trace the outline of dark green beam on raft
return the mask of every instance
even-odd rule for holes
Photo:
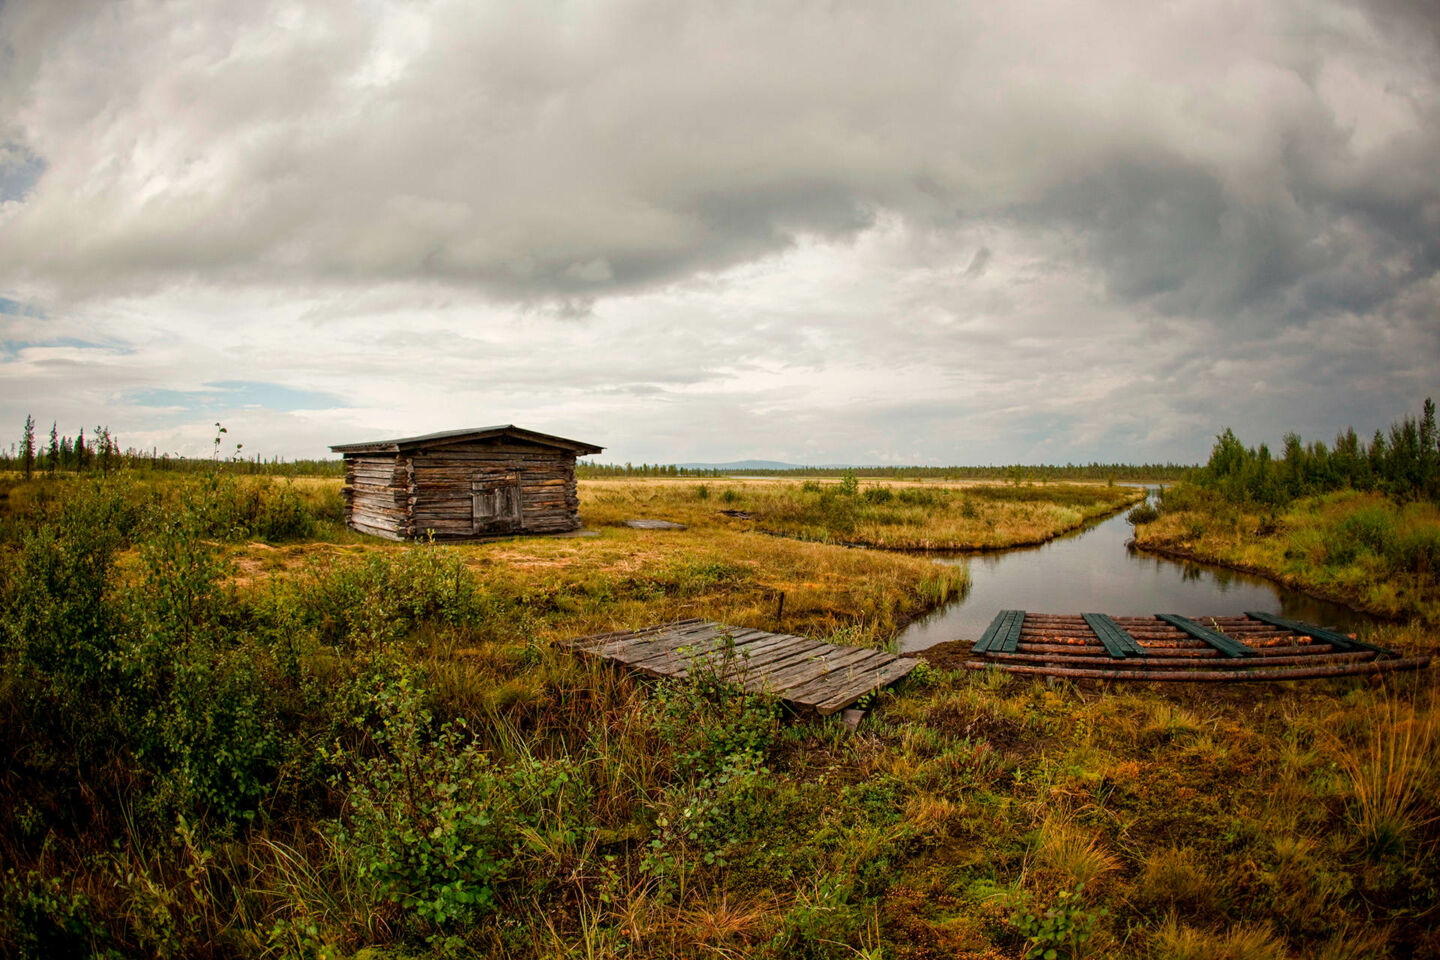
[[[1082,617],[1104,646],[1110,656],[1117,659],[1131,657],[1146,656],[1147,652],[1130,634],[1110,617],[1104,614],[1084,613]]]
[[[1202,640],[1228,657],[1245,657],[1254,655],[1255,651],[1242,643],[1214,630],[1205,627],[1183,616],[1171,614],[1157,614],[1159,619],[1179,629],[1192,637]]]
[[[1315,640],[1330,644],[1339,650],[1370,650],[1378,655],[1392,657],[1399,656],[1395,651],[1356,640],[1348,635],[1300,621],[1292,620],[1261,612],[1246,612],[1245,616],[1270,625],[1290,630],[1297,634],[1310,637]]]
[[[982,654],[988,652],[1015,652],[1026,612],[1022,610],[1003,610],[998,614],[972,649],[972,654]]]

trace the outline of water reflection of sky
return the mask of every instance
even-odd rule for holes
[[[1175,613],[1190,616],[1224,616],[1256,610],[1351,630],[1370,620],[1362,614],[1285,588],[1264,579],[1235,571],[1141,553],[1127,546],[1133,531],[1122,513],[1089,528],[1036,547],[969,556],[971,584],[967,595],[908,627],[900,637],[900,650],[918,650],[946,640],[976,640],[1001,609],[1021,609],[1037,613],[1067,613],[1098,612],[1121,616]]]

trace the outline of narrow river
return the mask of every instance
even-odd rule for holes
[[[1251,609],[1351,631],[1374,619],[1341,605],[1313,598],[1261,578],[1215,566],[1152,556],[1126,546],[1133,532],[1125,517],[1126,511],[1040,546],[943,558],[939,562],[969,563],[971,583],[967,593],[908,626],[898,639],[901,652],[920,650],[944,641],[977,639],[1001,609],[1020,609],[1037,613],[1069,613],[1098,612],[1113,615],[1147,615],[1164,612],[1193,616],[1240,614]]]

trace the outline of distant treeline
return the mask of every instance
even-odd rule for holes
[[[37,436],[34,418],[27,416],[20,441],[0,452],[0,470],[14,470],[25,474],[66,472],[75,473],[97,472],[106,473],[116,470],[141,468],[181,472],[220,471],[237,474],[290,476],[343,476],[343,459],[313,459],[285,460],[278,458],[264,459],[257,455],[243,456],[241,444],[228,456],[221,456],[220,447],[225,428],[217,424],[214,455],[209,458],[186,457],[131,447],[122,449],[117,439],[107,426],[95,426],[88,437],[83,427],[73,438],[59,433],[57,424],[52,423],[48,437]]]
[[[982,466],[944,466],[801,467],[782,469],[741,469],[691,468],[654,464],[603,464],[580,460],[576,473],[583,478],[628,477],[714,477],[730,475],[811,478],[842,478],[849,474],[859,478],[909,480],[993,480],[1014,482],[1095,481],[1175,482],[1186,478],[1196,470],[1196,466],[1173,464],[1091,464]]]
[[[1409,416],[1393,424],[1387,434],[1377,429],[1368,445],[1350,428],[1338,434],[1331,448],[1319,441],[1305,444],[1295,432],[1285,435],[1283,454],[1275,458],[1265,444],[1247,449],[1228,428],[1218,436],[1208,463],[1193,477],[1196,483],[1233,501],[1278,506],[1304,496],[1345,489],[1382,492],[1397,499],[1440,499],[1440,438],[1433,399],[1426,398],[1420,419]]]

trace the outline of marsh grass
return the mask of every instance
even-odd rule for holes
[[[1158,960],[1285,960],[1286,952],[1283,945],[1270,930],[1262,926],[1238,925],[1232,926],[1223,933],[1214,933],[1187,925],[1170,915],[1154,935],[1154,957]]]
[[[1348,490],[1298,499],[1280,510],[1227,502],[1211,492],[1191,487],[1167,489],[1159,517],[1136,527],[1136,541],[1140,546],[1172,551],[1265,574],[1293,586],[1336,598],[1373,612],[1392,617],[1418,616],[1427,623],[1440,622],[1440,506],[1429,502],[1397,502],[1381,495]]]
[[[1386,691],[1375,699],[1360,737],[1348,740],[1331,733],[1327,738],[1328,750],[1349,777],[1350,817],[1368,855],[1378,858],[1402,853],[1432,827],[1440,813],[1435,797],[1440,786],[1440,712],[1436,708],[1436,691],[1433,685],[1411,698]]]
[[[709,675],[692,684],[658,683],[568,655],[554,640],[688,614],[773,630],[777,593],[786,593],[784,629],[856,644],[881,644],[937,594],[924,585],[948,570],[913,557],[765,536],[733,518],[700,517],[687,532],[639,531],[600,524],[596,539],[525,539],[444,547],[347,542],[265,545],[213,536],[202,495],[179,524],[154,523],[132,491],[75,486],[1,550],[4,614],[0,648],[0,955],[152,957],[851,957],[1021,956],[1027,940],[1011,918],[1022,900],[1041,918],[1084,881],[1062,912],[1091,929],[1090,956],[1383,956],[1388,943],[1435,947],[1434,691],[1423,677],[1397,677],[1387,693],[1356,680],[1255,689],[1097,688],[938,668],[874,699],[859,730],[794,717]],[[645,499],[666,515],[671,482],[625,482],[612,516],[633,515]],[[1406,648],[1433,646],[1433,635],[1413,624],[1385,629],[1385,643]]]
[[[1093,891],[1102,878],[1117,867],[1117,861],[1104,848],[1103,838],[1095,831],[1084,826],[1068,814],[1058,813],[1047,817],[1039,828],[1035,853],[1040,862],[1063,877],[1062,885],[1067,888],[1083,885]]]
[[[673,520],[703,527],[722,523],[735,529],[758,530],[819,542],[863,545],[895,550],[935,551],[985,549],[1043,542],[1145,497],[1143,492],[1131,487],[1090,484],[1005,484],[873,483],[857,484],[851,493],[841,482],[743,481],[713,481],[698,485],[681,481],[639,484],[632,481],[585,481],[581,483],[582,510],[591,524],[612,525],[637,516]],[[721,503],[750,515],[748,519],[726,517],[709,501],[718,484]]]

